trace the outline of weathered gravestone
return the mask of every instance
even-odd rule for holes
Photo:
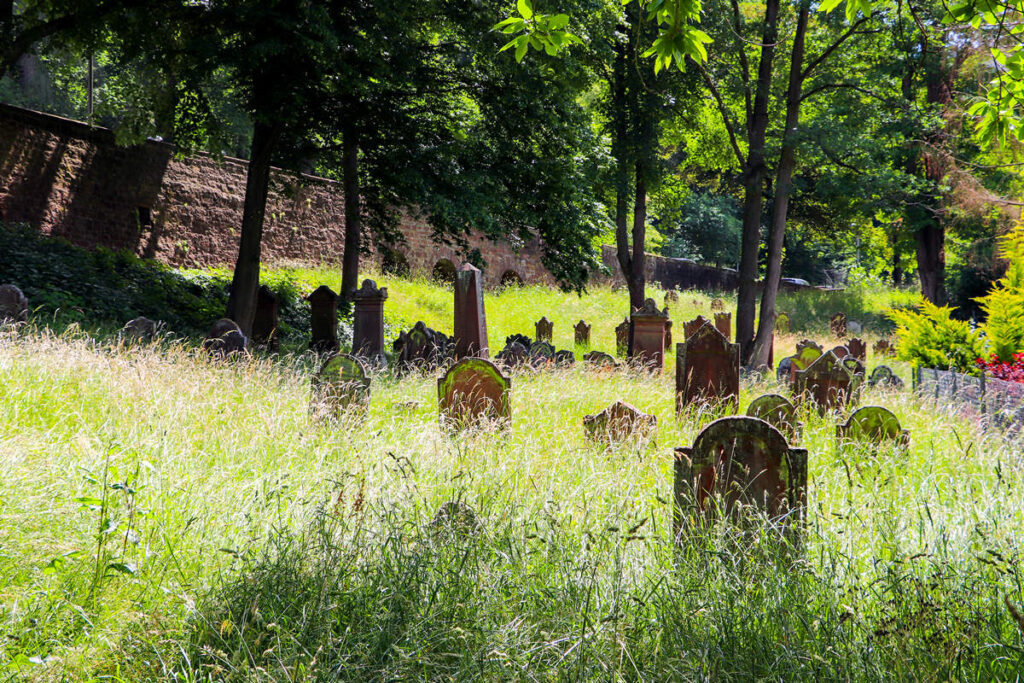
[[[264,347],[271,351],[278,351],[279,343],[277,335],[279,308],[278,298],[268,286],[262,284],[257,291],[256,309],[253,321],[252,334],[252,343]]]
[[[801,426],[798,421],[794,404],[785,397],[778,394],[766,394],[756,398],[751,402],[746,411],[747,416],[763,420],[779,430],[786,438],[789,443],[795,443],[799,437]]]
[[[364,407],[369,404],[371,381],[362,358],[347,354],[337,354],[328,358],[313,379],[313,413],[318,416],[331,415],[336,416],[341,412],[351,407]]]
[[[851,355],[850,354],[849,348],[843,345],[839,345],[834,347],[831,351],[837,358],[841,360]]]
[[[813,402],[821,413],[841,408],[851,401],[859,381],[841,362],[831,351],[816,359],[806,370],[797,371],[794,391],[802,399]]]
[[[710,307],[712,311],[720,311],[724,310],[724,302],[720,298],[716,298],[711,301]]]
[[[792,381],[793,367],[793,357],[786,357],[781,360],[777,368],[777,381],[782,382],[789,383]]]
[[[508,368],[516,368],[528,362],[529,358],[528,349],[516,340],[506,344],[505,348],[497,354],[495,360],[500,364]]]
[[[573,366],[575,363],[575,356],[573,352],[568,350],[558,350],[553,355],[553,361],[556,367],[564,368]]]
[[[674,495],[674,533],[678,540],[688,518],[694,522],[714,517],[718,511],[737,516],[739,506],[750,507],[765,512],[773,521],[802,520],[806,499],[807,477],[807,449],[790,447],[781,431],[762,420],[746,416],[722,417],[712,422],[701,431],[690,448],[677,448],[675,452]]]
[[[144,341],[152,341],[155,337],[159,328],[159,324],[155,321],[143,316],[140,316],[128,321],[121,330],[121,335],[124,340],[143,342]]]
[[[27,322],[28,318],[29,303],[27,298],[22,291],[17,286],[10,284],[0,285],[0,324],[7,323],[16,323]]]
[[[591,367],[598,368],[614,368],[618,365],[613,356],[604,352],[596,351],[591,351],[583,356],[584,361]]]
[[[791,384],[795,382],[797,372],[804,370],[824,354],[823,348],[818,344],[811,340],[803,340],[797,344],[795,351],[795,355],[791,357],[789,381]]]
[[[835,313],[830,320],[830,328],[834,336],[841,339],[845,337],[847,333],[846,319],[847,320],[846,314],[842,313]]]
[[[574,327],[574,339],[575,345],[589,347],[590,343],[591,327],[582,320],[580,320]]]
[[[728,339],[709,323],[705,323],[683,343],[677,345],[676,393],[677,411],[696,402],[703,402],[726,405],[735,410],[738,404],[739,390],[739,345],[729,343]]]
[[[445,335],[426,326],[422,321],[418,321],[410,331],[399,333],[399,337],[393,344],[393,350],[397,356],[397,367],[400,374],[416,368],[421,369],[435,367],[450,358],[453,345],[451,339]]]
[[[875,387],[876,386],[889,387],[898,389],[903,387],[903,382],[887,365],[878,365],[871,374],[869,381],[869,386]]]
[[[632,331],[630,346],[630,357],[654,372],[661,372],[664,365],[664,357],[666,333],[668,318],[667,309],[663,310],[658,309],[653,299],[647,298],[642,306],[633,311],[630,319]]]
[[[454,308],[454,358],[459,359],[469,357],[488,358],[488,344],[481,271],[469,263],[464,263],[456,270]]]
[[[677,303],[679,300],[678,292],[674,289],[670,289],[666,291],[665,298],[665,307],[667,308],[670,303]]]
[[[863,382],[866,371],[865,364],[851,355],[841,359],[843,366],[853,375],[857,378],[859,382]]]
[[[615,328],[616,338],[616,355],[620,357],[625,357],[628,353],[630,334],[630,321],[626,319]]]
[[[506,347],[514,342],[521,344],[524,348],[529,349],[533,342],[533,340],[525,335],[519,334],[513,334],[506,337]]]
[[[732,339],[731,318],[731,312],[719,312],[714,314],[714,324],[720,333],[728,339]]]
[[[667,320],[665,330],[665,348],[667,349],[671,348],[672,340],[672,334],[673,320]]]
[[[888,409],[878,406],[866,406],[860,408],[850,415],[845,424],[837,425],[837,437],[838,441],[872,442],[876,444],[882,441],[892,441],[903,447],[909,446],[909,434],[908,430],[903,430],[897,417]]]
[[[339,342],[337,332],[337,311],[338,295],[325,285],[322,285],[307,297],[310,304],[311,328],[311,338],[310,349],[318,353],[336,353],[339,349]]]
[[[776,318],[774,327],[774,331],[779,334],[789,334],[791,331],[791,323],[789,315],[786,313],[780,313]]]
[[[537,368],[544,367],[553,362],[555,354],[555,349],[553,345],[545,341],[535,341],[530,347],[528,351],[531,365]]]
[[[380,365],[385,361],[384,350],[384,303],[388,297],[387,288],[379,288],[375,282],[365,278],[360,289],[353,294],[354,309],[352,354],[368,360],[372,365]]]
[[[215,322],[203,343],[203,348],[213,355],[225,356],[244,352],[248,345],[249,340],[242,332],[239,326],[232,320],[224,318]]]
[[[882,357],[886,357],[895,355],[895,350],[889,340],[885,339],[880,339],[873,345],[873,353],[877,356]]]
[[[485,420],[511,420],[510,390],[511,380],[503,375],[493,363],[483,358],[464,358],[453,365],[438,381],[439,414],[443,423],[457,427],[473,426]]]
[[[698,317],[693,320],[683,323],[684,337],[684,341],[689,339],[698,330],[706,324],[710,324],[710,321],[702,316],[698,315]]]
[[[535,323],[535,336],[537,341],[542,341],[551,342],[553,335],[553,322],[549,321],[546,317],[543,317]]]
[[[589,437],[594,440],[605,441],[614,444],[633,439],[640,440],[647,440],[653,438],[656,432],[657,420],[655,416],[644,413],[627,402],[617,401],[603,411],[583,417],[583,423]]]
[[[851,355],[859,360],[863,363],[866,363],[867,357],[867,346],[863,339],[855,337],[849,340],[846,345]]]

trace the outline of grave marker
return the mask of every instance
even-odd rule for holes
[[[369,404],[371,383],[366,366],[361,358],[350,354],[336,354],[327,359],[313,380],[313,413],[319,415],[331,415],[336,416],[350,407],[356,406],[363,407]]]
[[[716,298],[711,301],[710,307],[712,311],[720,311],[724,310],[724,302],[720,298]]]
[[[454,312],[454,355],[456,359],[471,357],[487,358],[489,354],[481,271],[469,263],[464,263],[456,270]]]
[[[630,345],[630,357],[654,372],[661,372],[664,365],[664,359],[666,328],[668,317],[667,309],[663,311],[658,309],[653,299],[647,298],[642,307],[633,311],[630,319],[632,331],[632,337]]]
[[[795,443],[799,436],[802,426],[798,423],[795,405],[785,397],[778,394],[765,394],[754,399],[747,408],[745,415],[763,420],[777,429],[784,435],[789,443]]]
[[[589,347],[590,345],[591,326],[580,320],[574,327],[574,339],[575,345]]]
[[[831,317],[830,324],[830,328],[834,336],[841,339],[845,337],[847,333],[847,327],[846,323],[847,319],[846,314],[842,313],[836,313]]]
[[[816,405],[820,413],[841,408],[850,402],[857,387],[857,380],[831,351],[816,359],[806,370],[796,371],[795,393],[803,399],[811,401]]]
[[[384,346],[384,303],[388,297],[388,288],[379,288],[373,280],[365,279],[360,288],[353,295],[354,309],[352,355],[367,359],[373,366],[385,363]]]
[[[588,415],[583,418],[583,424],[590,438],[599,441],[605,441],[612,445],[632,439],[645,440],[653,438],[656,433],[657,421],[655,416],[644,413],[627,402],[617,401],[600,413]]]
[[[464,358],[452,366],[438,381],[439,416],[444,423],[457,427],[473,426],[484,420],[511,420],[510,390],[512,381],[503,375],[499,369],[488,360],[480,358]]]
[[[497,354],[496,361],[508,368],[514,368],[524,364],[529,360],[529,353],[527,348],[517,341],[513,341],[507,344],[503,350]]]
[[[716,328],[720,332],[728,339],[732,339],[731,320],[731,312],[719,312],[714,314],[714,324]]]
[[[27,322],[28,318],[29,303],[27,298],[22,291],[17,286],[10,284],[0,285],[0,324],[7,323],[18,323]]]
[[[698,317],[688,322],[684,322],[683,326],[684,330],[684,341],[689,339],[699,329],[706,324],[710,324],[710,321],[702,316],[698,315]]]
[[[831,351],[837,358],[841,360],[851,355],[850,354],[849,348],[843,345],[839,345],[834,347]]]
[[[615,328],[616,338],[616,355],[620,357],[625,357],[628,352],[630,336],[630,321],[626,319]]]
[[[739,387],[739,345],[730,343],[724,335],[710,324],[705,324],[683,343],[677,345],[676,370],[676,391],[677,411],[695,402],[707,402],[717,404],[729,404],[734,411],[738,405]]]
[[[265,347],[275,353],[279,348],[279,341],[277,335],[279,308],[278,298],[267,285],[261,285],[257,291],[256,309],[253,321],[252,332],[252,343]]]
[[[127,322],[122,329],[121,333],[123,338],[127,340],[141,341],[151,341],[155,338],[159,326],[157,322],[145,317],[141,316],[133,319]]]
[[[223,318],[215,322],[203,343],[203,347],[211,354],[223,356],[244,352],[248,345],[248,340],[234,321]]]
[[[789,334],[791,331],[791,323],[789,315],[786,313],[780,313],[776,319],[774,327],[775,332],[779,334]]]
[[[568,350],[557,350],[553,356],[553,361],[556,367],[564,368],[573,366],[576,361],[574,353]]]
[[[338,295],[325,285],[322,285],[307,297],[311,310],[311,337],[310,350],[320,353],[336,353],[339,349],[339,343],[337,333],[337,311]]]
[[[598,351],[591,351],[583,356],[584,361],[591,367],[600,368],[614,368],[619,366],[612,355]]]
[[[885,339],[880,339],[873,345],[873,353],[877,356],[882,357],[886,357],[895,355],[895,350],[889,340]]]
[[[553,335],[553,322],[549,321],[546,317],[543,317],[535,323],[535,336],[537,341],[551,342]]]
[[[895,441],[901,447],[909,447],[909,431],[903,430],[896,415],[886,408],[878,406],[864,406],[853,412],[844,424],[837,425],[837,439],[841,442],[845,440],[863,442]]]
[[[675,303],[679,301],[678,292],[674,289],[670,289],[666,291],[665,298],[665,307],[667,308],[670,303]]]
[[[846,345],[849,350],[851,355],[859,360],[863,363],[866,363],[867,357],[867,346],[863,339],[855,337],[850,339]]]
[[[903,381],[893,372],[891,368],[885,365],[880,365],[875,368],[870,377],[869,386],[879,386],[890,387],[899,389],[903,387]]]

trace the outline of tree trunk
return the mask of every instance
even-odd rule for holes
[[[805,0],[801,4],[791,55],[790,73],[786,101],[786,120],[775,186],[775,192],[770,226],[767,270],[763,286],[758,328],[748,364],[751,368],[760,369],[768,366],[776,315],[775,308],[781,275],[782,257],[792,180],[796,164],[796,152],[802,90],[802,77],[805,42],[810,10],[809,3]]]
[[[645,284],[644,279],[646,211],[646,182],[640,182],[641,168],[639,162],[635,166],[637,181],[634,200],[638,202],[643,201],[643,207],[639,203],[634,206],[634,222],[632,232],[632,249],[630,245],[629,214],[629,201],[631,157],[628,137],[627,74],[629,59],[627,46],[620,44],[617,48],[612,87],[613,112],[615,117],[614,128],[613,155],[616,161],[616,211],[615,218],[617,259],[630,296],[630,311],[643,305]],[[638,211],[641,215],[639,224],[637,218]]]
[[[944,250],[945,230],[937,220],[931,225],[926,225],[918,229],[915,234],[917,246],[916,252],[922,296],[935,305],[941,306],[945,304],[945,292],[944,288],[945,274],[945,254]]]
[[[763,183],[765,171],[765,140],[768,123],[768,106],[772,73],[772,66],[777,38],[777,29],[780,0],[767,0],[754,104],[747,126],[748,150],[743,180],[744,188],[744,201],[737,309],[736,340],[741,344],[741,362],[746,363],[750,353],[754,336],[754,322],[760,240],[761,217],[763,202]]]
[[[903,271],[901,263],[901,254],[899,248],[899,240],[900,236],[898,228],[893,227],[889,234],[890,242],[893,254],[892,261],[892,287],[899,287],[902,285],[903,275]]]
[[[227,317],[235,321],[247,336],[251,335],[252,324],[254,319],[260,271],[261,244],[272,156],[280,135],[279,127],[257,122],[254,127],[247,177],[238,256],[233,276],[227,311]]]
[[[343,129],[343,184],[345,219],[345,237],[342,270],[342,282],[339,304],[346,313],[358,286],[362,223],[360,189],[358,173],[358,160],[359,144],[358,133],[353,125],[347,123]]]
[[[645,241],[647,210],[646,172],[641,162],[637,162],[635,174],[635,195],[633,211],[632,246],[632,270],[628,285],[629,287],[631,309],[639,308],[643,306],[645,298]]]

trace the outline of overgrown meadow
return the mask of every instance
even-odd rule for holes
[[[70,326],[57,333],[37,325],[0,335],[0,465],[5,476],[0,499],[0,665],[10,679],[151,681],[520,680],[984,680],[1016,678],[1022,666],[1020,537],[1024,522],[1020,448],[911,393],[869,388],[861,401],[891,407],[912,435],[909,451],[878,444],[838,448],[835,417],[805,411],[802,444],[810,451],[809,515],[798,548],[773,530],[742,531],[723,524],[695,534],[680,548],[670,541],[673,447],[690,444],[709,415],[697,411],[675,418],[672,356],[662,376],[574,369],[513,374],[512,427],[450,434],[438,426],[435,376],[376,376],[370,409],[327,422],[310,421],[308,396],[316,359],[301,354],[217,363],[180,338],[138,348]],[[528,287],[487,296],[492,347],[545,314],[555,321],[555,345],[569,347],[572,323],[582,317],[595,323],[594,346],[611,352],[627,295],[599,287],[583,298]],[[581,420],[619,398],[659,417],[657,441],[608,449],[585,438]],[[387,306],[392,332],[419,319],[450,333],[452,296],[446,287],[384,278],[392,293]],[[790,309],[821,342],[834,294],[813,294]],[[480,524],[461,530],[434,523],[438,508],[454,499],[476,510]],[[708,308],[709,296],[685,292],[672,315],[677,324]],[[773,381],[746,379],[740,409],[761,393],[781,390]],[[777,359],[806,334],[801,330],[778,340]]]

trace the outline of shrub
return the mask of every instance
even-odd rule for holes
[[[954,369],[973,374],[981,374],[975,360],[985,355],[984,342],[980,331],[972,331],[968,323],[952,319],[951,314],[953,309],[949,307],[940,307],[923,300],[920,311],[890,309],[888,315],[897,324],[898,352],[900,358],[928,368]]]
[[[1012,361],[1002,361],[996,354],[992,354],[988,361],[981,358],[977,359],[976,364],[985,372],[990,376],[1001,380],[1024,383],[1024,353],[1013,354]]]
[[[1015,354],[1024,352],[1024,223],[1000,240],[1001,255],[1009,261],[1006,273],[996,284],[991,293],[977,299],[987,315],[985,330],[989,339],[992,353],[1003,361],[1011,362]]]

